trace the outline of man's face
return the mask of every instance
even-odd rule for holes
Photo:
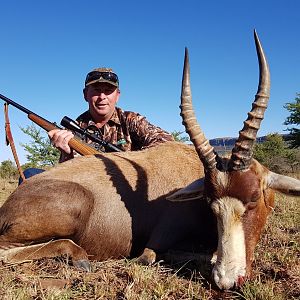
[[[105,117],[110,117],[115,109],[115,106],[119,98],[120,92],[118,88],[110,84],[106,83],[96,83],[86,87],[84,91],[84,96],[86,100],[89,104],[89,109],[92,116],[95,120],[101,119]]]

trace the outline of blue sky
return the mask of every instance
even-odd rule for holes
[[[252,31],[257,30],[269,62],[271,74],[271,99],[259,135],[277,132],[283,133],[286,127],[283,123],[288,114],[283,105],[294,100],[300,89],[300,16],[300,4],[299,0],[273,1],[256,0],[248,1],[204,1],[200,0],[170,1],[120,1],[61,1],[17,1],[1,1],[0,60],[0,93],[10,98],[51,121],[59,123],[64,114],[74,119],[88,107],[82,96],[83,83],[87,72],[94,68],[102,66],[111,67],[119,74],[121,94],[119,106],[126,110],[136,111],[146,116],[149,121],[169,131],[184,131],[179,113],[180,92],[184,47],[189,47],[193,101],[198,121],[208,138],[236,136],[243,125],[257,89],[258,79],[258,67]],[[28,142],[28,137],[18,128],[31,124],[26,115],[10,106],[10,116],[15,143],[22,163],[27,160],[19,142]],[[0,121],[0,161],[12,158],[9,147],[5,145],[3,112]]]

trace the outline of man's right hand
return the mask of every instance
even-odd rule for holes
[[[48,135],[53,146],[64,152],[68,154],[71,154],[72,150],[69,146],[68,144],[70,140],[74,137],[74,135],[71,131],[62,129],[54,129],[50,131],[49,130]]]

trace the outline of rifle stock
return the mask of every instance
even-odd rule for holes
[[[24,107],[10,99],[0,94],[0,98],[3,100],[7,103],[12,105],[13,106],[26,113],[29,119],[39,126],[46,130],[48,132],[53,129],[62,129],[59,127],[54,123],[52,123],[36,114]],[[101,153],[94,148],[85,143],[79,138],[75,136],[75,137],[70,140],[69,142],[69,146],[77,152],[82,155],[100,154]]]
[[[100,154],[100,152],[95,149],[82,141],[77,137],[76,136],[69,141],[69,146],[77,152],[82,155]],[[44,129],[48,132],[53,129],[56,129],[61,128],[52,123],[44,119],[33,113],[29,113],[28,116],[29,119]]]

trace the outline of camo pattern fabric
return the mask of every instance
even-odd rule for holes
[[[173,136],[159,127],[153,125],[147,121],[145,117],[137,113],[129,111],[124,111],[117,106],[112,116],[108,122],[101,128],[97,128],[88,110],[81,115],[75,120],[78,122],[79,126],[85,129],[90,133],[97,135],[100,139],[115,145],[123,151],[133,151],[140,150],[158,145],[167,141],[174,141]],[[100,145],[89,140],[85,141],[90,144],[100,151],[105,152],[105,149]],[[60,160],[61,162],[71,158],[64,155],[62,155]]]

